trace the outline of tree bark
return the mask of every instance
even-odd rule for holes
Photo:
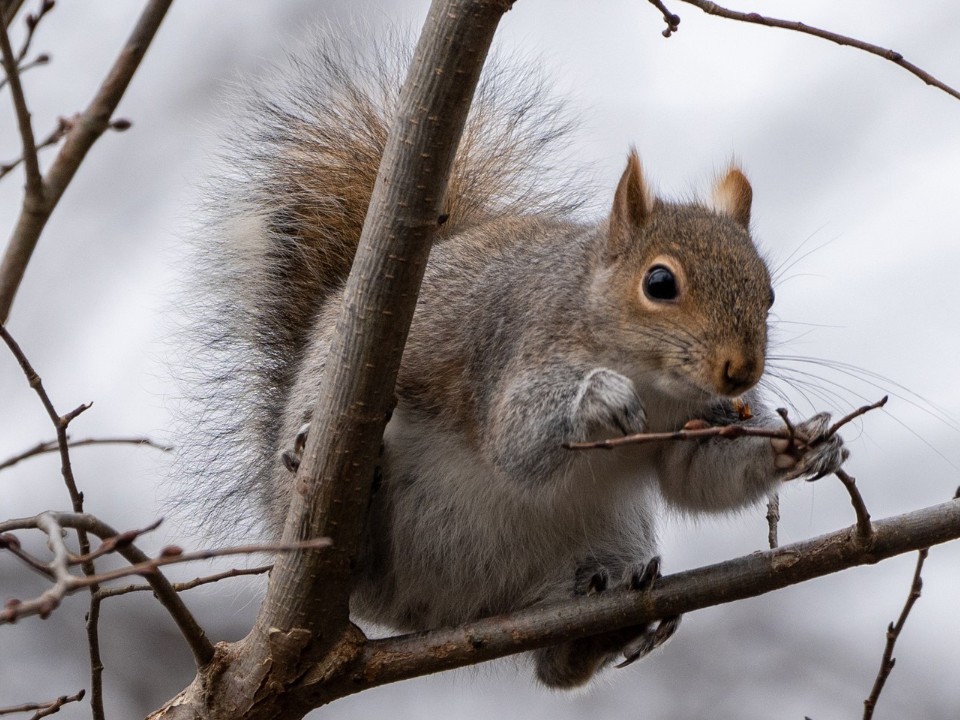
[[[238,644],[219,647],[217,657],[200,672],[192,685],[152,717],[161,718],[294,718],[339,695],[325,694],[323,682],[300,683],[308,669],[312,678],[330,677],[357,658],[364,637],[349,621],[348,611],[351,577],[384,427],[392,406],[397,372],[429,251],[437,226],[449,174],[479,75],[500,18],[513,5],[511,0],[435,0],[430,10],[401,94],[398,117],[394,119],[344,298],[335,337],[283,533],[283,540],[331,537],[334,547],[318,552],[297,553],[278,558],[259,617],[251,633]]]

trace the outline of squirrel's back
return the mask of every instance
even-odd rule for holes
[[[189,365],[193,370],[186,393],[188,432],[182,434],[177,476],[188,478],[201,502],[199,523],[220,533],[248,525],[237,518],[259,516],[257,499],[268,486],[284,407],[323,301],[342,284],[350,270],[412,45],[397,34],[376,45],[345,36],[340,27],[321,30],[306,49],[240,94],[217,178],[209,184],[205,214],[208,220],[191,258],[193,279],[189,293]],[[453,170],[444,207],[446,218],[439,240],[492,217],[533,215],[566,217],[583,202],[561,175],[564,141],[572,122],[527,64],[492,60],[477,91]]]

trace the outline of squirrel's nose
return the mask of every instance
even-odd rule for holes
[[[719,387],[724,394],[733,396],[741,394],[755,385],[758,381],[763,368],[762,362],[738,353],[731,353],[722,361],[721,375]]]

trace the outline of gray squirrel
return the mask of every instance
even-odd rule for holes
[[[411,632],[591,593],[649,587],[658,575],[657,520],[661,503],[692,512],[727,513],[763,500],[788,478],[835,472],[848,456],[839,435],[826,436],[827,413],[796,424],[795,441],[748,437],[626,446],[605,453],[570,452],[564,443],[648,431],[674,431],[691,420],[782,427],[755,391],[765,367],[768,312],[773,300],[770,275],[749,234],[752,190],[742,171],[732,168],[716,182],[710,203],[674,203],[654,196],[633,151],[603,221],[589,225],[571,218],[584,190],[549,182],[567,123],[561,109],[536,81],[525,81],[502,65],[489,69],[477,93],[447,192],[444,225],[429,260],[403,360],[357,569],[350,610],[359,619]],[[309,414],[315,404],[339,308],[341,288],[351,263],[399,92],[403,57],[392,43],[365,55],[330,35],[246,97],[221,177],[210,189],[212,221],[201,238],[195,314],[200,318],[195,364],[203,376],[195,394],[203,406],[185,455],[212,520],[232,526],[259,517],[269,535],[280,533]],[[537,678],[550,687],[575,687],[622,654],[627,663],[647,653],[674,633],[679,617],[542,649],[534,654]],[[753,418],[743,420],[739,402],[748,404]]]

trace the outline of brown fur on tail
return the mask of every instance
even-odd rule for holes
[[[188,422],[191,432],[180,473],[192,476],[211,518],[238,514],[233,498],[254,496],[269,484],[259,477],[270,464],[282,410],[323,300],[346,279],[354,256],[413,43],[393,37],[372,48],[368,39],[345,38],[342,29],[322,30],[308,48],[241,93],[218,179],[209,187],[207,215],[211,220],[191,262],[200,266],[198,287],[188,293],[195,307],[193,364],[205,379],[189,388],[195,417]],[[564,180],[572,171],[562,146],[572,123],[559,102],[550,97],[528,63],[514,60],[489,63],[476,95],[454,165],[446,196],[441,239],[491,217],[535,214],[566,215],[581,205],[585,183],[579,178],[576,190]],[[224,479],[238,477],[238,469],[246,475],[225,488]],[[208,504],[211,497],[222,497],[221,505]]]

